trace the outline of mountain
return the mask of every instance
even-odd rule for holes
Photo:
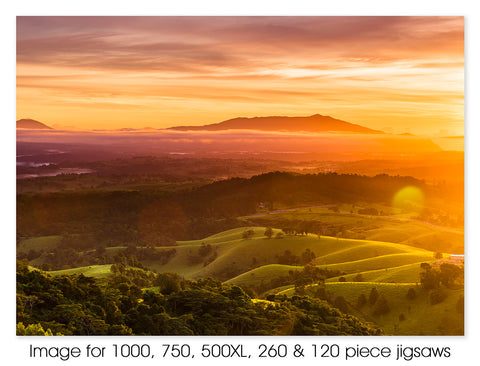
[[[52,129],[52,128],[38,121],[31,119],[21,119],[16,121],[16,128],[25,129]]]
[[[348,132],[374,134],[384,133],[383,131],[375,130],[328,116],[318,114],[310,116],[304,117],[270,116],[266,117],[257,117],[249,118],[241,117],[228,120],[218,123],[200,126],[179,126],[168,128],[172,130],[189,131],[199,131],[197,130],[211,131],[230,130],[243,129],[265,131],[279,131],[298,132],[302,131],[309,132]]]

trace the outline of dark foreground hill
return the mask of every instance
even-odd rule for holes
[[[186,281],[177,275],[169,273],[157,274],[137,268],[126,268],[121,265],[121,272],[114,273],[104,285],[94,278],[81,275],[61,276],[51,276],[35,270],[31,271],[26,265],[19,262],[17,270],[17,335],[30,334],[25,331],[34,327],[54,334],[73,335],[298,335],[372,335],[381,334],[381,330],[366,323],[353,316],[342,313],[324,301],[305,297],[282,298],[277,301],[267,301],[257,302],[238,286],[226,285],[214,280]],[[142,287],[157,285],[159,291],[142,291]]]

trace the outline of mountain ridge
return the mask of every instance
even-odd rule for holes
[[[328,116],[324,116],[319,114],[315,114],[311,116],[290,117],[286,116],[277,116],[255,117],[250,118],[244,117],[238,117],[217,123],[198,126],[177,126],[166,128],[170,130],[189,131],[197,131],[201,130],[210,131],[214,131],[238,129],[242,129],[266,131],[309,132],[348,132],[378,134],[384,134],[385,132],[372,129]]]
[[[27,129],[54,129],[50,127],[41,122],[37,121],[33,119],[21,119],[16,121],[16,128]]]

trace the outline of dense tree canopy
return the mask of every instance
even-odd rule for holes
[[[94,278],[78,275],[52,276],[37,270],[30,270],[25,261],[17,264],[17,329],[19,335],[29,334],[100,335],[110,334],[163,335],[286,335],[290,334],[313,335],[353,334],[358,335],[379,334],[380,330],[372,327],[356,318],[342,313],[324,301],[307,297],[279,297],[271,301],[253,301],[243,289],[211,279],[190,281],[173,274],[157,274],[138,268],[125,268],[115,271],[106,282],[101,283]]]
[[[196,239],[225,229],[242,226],[235,222],[235,218],[255,212],[260,202],[273,202],[284,205],[298,205],[314,202],[331,203],[354,202],[360,199],[366,202],[381,202],[388,201],[398,189],[411,184],[422,187],[425,191],[433,190],[422,182],[409,177],[394,177],[383,175],[372,177],[331,173],[325,174],[304,175],[289,173],[274,172],[247,178],[234,178],[205,185],[197,188],[174,192],[164,192],[151,190],[135,191],[99,191],[91,190],[35,194],[17,194],[18,235],[22,237],[51,235],[92,233],[91,239],[83,238],[82,243],[103,241],[108,245],[118,245],[118,243],[140,243],[153,246],[171,244],[173,240]],[[312,228],[308,227],[308,222],[295,229],[299,233],[311,232]]]

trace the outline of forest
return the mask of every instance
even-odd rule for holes
[[[335,204],[361,201],[369,203],[388,202],[396,191],[407,185],[418,185],[429,195],[446,199],[445,195],[449,195],[448,191],[442,187],[429,185],[410,177],[394,177],[386,175],[380,175],[373,177],[332,173],[309,175],[275,172],[247,178],[234,178],[176,192],[152,190],[119,190],[115,191],[91,190],[70,191],[38,194],[17,194],[17,236],[22,237],[45,235],[90,233],[98,239],[117,241],[120,236],[127,242],[146,241],[157,233],[167,241],[172,239],[179,240],[200,238],[209,232],[213,233],[219,231],[217,227],[201,230],[202,224],[209,220],[230,219],[254,213],[259,205],[264,205],[270,210],[294,205],[299,206],[313,204]],[[145,220],[144,231],[147,238],[142,238],[140,233],[135,228],[139,219]],[[235,224],[231,222],[225,224],[225,228],[231,227]],[[148,219],[157,223],[154,229]]]
[[[122,266],[113,270],[114,275],[105,284],[99,284],[95,278],[82,275],[70,275],[54,277],[36,270],[31,270],[25,262],[17,262],[17,334],[32,332],[56,335],[248,335],[380,335],[381,330],[329,306],[327,302],[305,296],[279,297],[270,301],[254,302],[250,296],[238,286],[224,285],[219,280],[207,279],[196,281],[186,280],[177,275],[169,273],[158,274],[140,269],[127,269]],[[143,286],[158,286],[158,291],[142,290]]]

